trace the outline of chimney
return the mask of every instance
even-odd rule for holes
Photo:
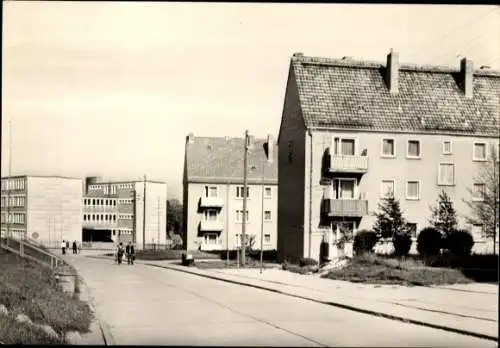
[[[390,94],[397,94],[399,86],[399,54],[391,48],[391,52],[387,55],[387,59],[385,79],[388,86]]]
[[[472,98],[473,94],[473,64],[472,60],[465,58],[463,58],[460,63],[460,69],[461,81],[463,85],[464,92],[465,98]]]
[[[194,135],[193,133],[189,133],[186,138],[186,143],[193,143],[194,141]]]
[[[267,138],[267,161],[270,163],[272,163],[274,158],[274,139],[272,135],[268,133]]]

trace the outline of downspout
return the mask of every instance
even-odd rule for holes
[[[312,133],[309,128],[307,131],[310,139],[310,150],[309,154],[310,158],[309,177],[309,238],[308,257],[311,258],[312,246],[312,178],[313,158],[313,154]]]

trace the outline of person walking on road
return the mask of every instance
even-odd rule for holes
[[[124,253],[123,245],[122,242],[120,242],[117,249],[117,261],[118,265],[120,265],[122,261]]]
[[[65,255],[66,251],[66,242],[63,240],[61,243],[62,254]]]
[[[66,249],[69,250],[70,244],[69,245],[69,241],[70,240],[66,241]]]
[[[132,264],[133,265],[135,257],[135,252],[134,247],[130,241],[129,241],[126,247],[125,252],[126,250],[127,262],[128,264]]]
[[[72,245],[73,253],[73,254],[77,254],[77,244],[75,240]]]

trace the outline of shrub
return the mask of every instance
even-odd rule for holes
[[[353,249],[356,254],[361,254],[367,252],[372,252],[375,245],[378,239],[376,233],[373,231],[365,230],[361,230],[355,235],[354,240]]]
[[[394,248],[394,252],[396,256],[404,256],[408,254],[411,248],[412,242],[412,241],[411,237],[409,233],[396,233],[398,234],[394,234],[392,239]]]
[[[427,227],[422,230],[419,234],[417,240],[417,250],[419,254],[424,255],[438,255],[442,247],[442,233],[435,228],[431,227]]]
[[[457,230],[451,233],[447,237],[446,244],[451,253],[457,256],[465,256],[470,255],[474,242],[473,238],[470,232],[464,229],[460,230]]]
[[[318,265],[318,261],[314,259],[310,258],[301,258],[299,261],[299,266],[301,267],[310,266],[314,266]]]

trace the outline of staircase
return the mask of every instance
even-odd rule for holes
[[[20,256],[24,258],[29,259],[51,269],[55,270],[56,268],[60,268],[64,263],[59,257],[42,248],[40,244],[30,239],[26,239],[22,240],[10,237],[2,236],[0,239],[0,248],[4,249]]]

